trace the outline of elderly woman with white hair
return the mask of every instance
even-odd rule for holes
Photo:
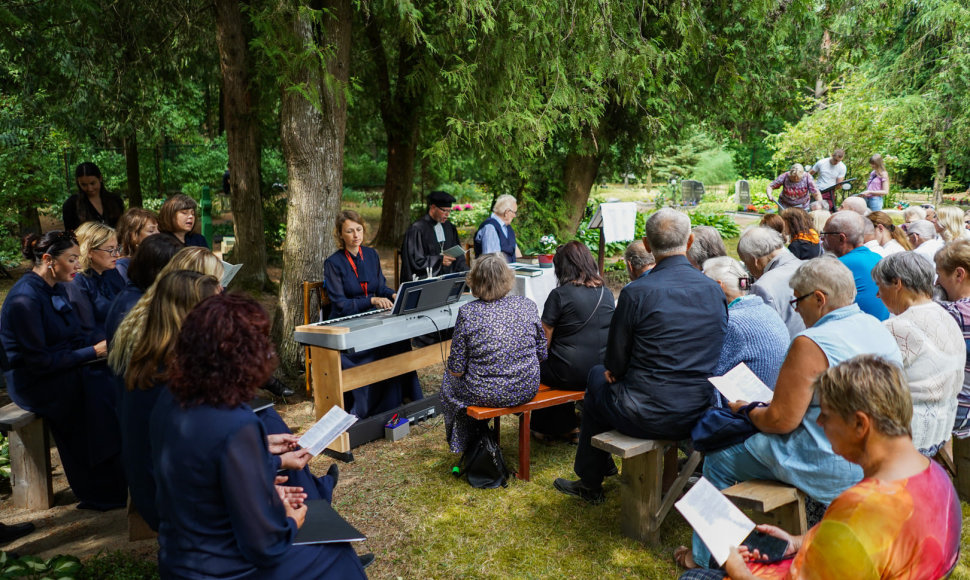
[[[742,362],[767,385],[773,387],[786,354],[790,339],[788,330],[776,311],[766,304],[760,296],[750,293],[753,281],[741,262],[727,256],[711,258],[704,263],[703,274],[719,283],[728,301],[728,325],[724,343],[714,375],[722,375]]]
[[[766,194],[770,200],[775,201],[772,194],[774,189],[783,188],[776,202],[782,210],[791,207],[799,207],[807,211],[811,209],[811,200],[822,202],[822,197],[811,175],[805,171],[801,164],[795,163],[785,172],[780,175],[767,186]]]
[[[827,369],[860,354],[874,354],[902,367],[900,351],[892,335],[876,318],[862,312],[855,302],[855,282],[849,269],[838,260],[824,257],[803,262],[789,282],[795,294],[792,302],[807,327],[793,340],[780,370],[772,400],[765,406],[752,407],[747,401],[735,401],[728,404],[734,412],[746,412],[757,432],[742,442],[707,454],[703,470],[705,477],[720,490],[751,479],[777,480],[796,487],[817,502],[827,505],[848,488],[862,479],[862,470],[835,453],[818,422],[820,410],[818,399],[812,387],[813,380]],[[675,552],[675,558],[683,567],[708,566],[711,557],[702,541],[695,534],[692,559],[690,550],[682,547]]]
[[[802,262],[789,250],[784,247],[785,241],[781,234],[770,228],[759,227],[746,230],[739,240],[737,248],[739,256],[756,281],[751,291],[762,298],[766,304],[775,310],[788,329],[790,338],[794,338],[797,334],[805,329],[804,323],[790,303],[791,292],[789,281]]]
[[[691,230],[694,237],[694,241],[687,251],[687,257],[691,264],[699,270],[703,270],[703,266],[706,260],[713,258],[727,255],[726,249],[719,231],[715,228],[711,226],[696,226]]]
[[[480,225],[474,237],[474,247],[476,256],[493,253],[501,253],[505,258],[507,262],[514,263],[517,257],[521,257],[521,253],[517,245],[515,233],[510,224],[517,214],[517,201],[512,195],[504,194],[498,197],[494,203],[491,216]]]
[[[934,224],[927,220],[917,220],[907,224],[906,228],[907,238],[915,253],[921,256],[931,264],[935,265],[934,256],[944,245],[944,241],[938,237]]]
[[[925,259],[910,252],[901,252],[882,259],[872,270],[872,277],[879,289],[879,297],[894,316],[883,322],[898,344],[902,355],[904,373],[909,385],[914,407],[912,423],[913,443],[920,452],[931,458],[948,441],[957,410],[957,398],[963,384],[966,349],[960,327],[942,306],[933,301],[934,268]]]

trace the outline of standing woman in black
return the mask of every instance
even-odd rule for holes
[[[6,356],[5,377],[9,395],[18,405],[43,417],[52,433],[67,477],[81,509],[106,510],[125,506],[127,492],[121,463],[117,432],[111,440],[105,440],[99,426],[114,421],[113,410],[88,404],[86,381],[90,363],[106,357],[106,342],[85,333],[75,309],[71,306],[64,285],[70,284],[80,271],[79,248],[71,232],[52,231],[42,236],[30,235],[24,241],[23,255],[33,263],[33,268],[17,281],[7,295],[0,313],[0,341]]]
[[[555,389],[585,390],[590,369],[602,363],[607,343],[609,329],[615,307],[614,297],[599,274],[597,265],[589,249],[580,242],[572,241],[560,247],[553,258],[554,271],[559,285],[549,295],[544,305],[541,322],[547,340],[548,358],[540,363],[540,382]],[[539,410],[532,413],[531,429],[538,440],[557,437],[578,442],[579,426],[573,403]]]
[[[102,223],[114,228],[125,210],[123,200],[118,196],[107,191],[104,186],[103,179],[100,169],[94,163],[84,162],[77,166],[75,175],[78,192],[67,199],[62,207],[62,217],[64,224],[64,229],[70,231],[76,230],[81,224],[91,221]]]

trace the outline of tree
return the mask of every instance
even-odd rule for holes
[[[349,58],[352,15],[350,0],[319,0],[308,5],[283,3],[273,13],[265,14],[261,23],[262,37],[257,43],[282,74],[281,136],[288,173],[287,233],[283,251],[283,270],[279,304],[274,321],[273,333],[283,368],[297,368],[302,349],[292,338],[295,325],[302,324],[302,281],[323,280],[323,263],[336,248],[331,232],[340,204],[347,105],[345,91],[349,76]]]
[[[261,151],[257,138],[258,120],[252,102],[254,98],[246,39],[240,7],[237,0],[215,0],[216,28],[223,82],[223,112],[230,165],[230,186],[236,242],[234,253],[243,266],[239,275],[241,283],[261,289],[266,284],[266,247],[264,234],[262,201],[260,194],[260,167]]]

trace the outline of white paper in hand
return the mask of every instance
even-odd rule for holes
[[[298,442],[301,447],[310,451],[312,455],[317,456],[341,434],[357,421],[357,417],[349,414],[339,407],[335,406],[305,433],[300,438]]]
[[[728,401],[770,402],[773,396],[773,391],[766,385],[742,362],[722,376],[709,378],[709,380]]]
[[[740,546],[755,527],[754,523],[706,479],[702,478],[674,505],[697,533],[719,565],[723,565],[729,554],[730,546]]]

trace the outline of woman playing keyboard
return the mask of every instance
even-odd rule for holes
[[[365,223],[357,212],[346,210],[337,215],[334,232],[339,248],[325,261],[325,289],[332,304],[331,319],[391,307],[395,298],[395,291],[387,286],[380,264],[380,257],[375,249],[362,246],[366,229]],[[395,408],[406,402],[417,400],[423,397],[416,373],[412,372],[344,393],[345,410],[361,419]],[[352,354],[341,354],[343,368],[349,368],[410,350],[410,341],[396,343]]]

